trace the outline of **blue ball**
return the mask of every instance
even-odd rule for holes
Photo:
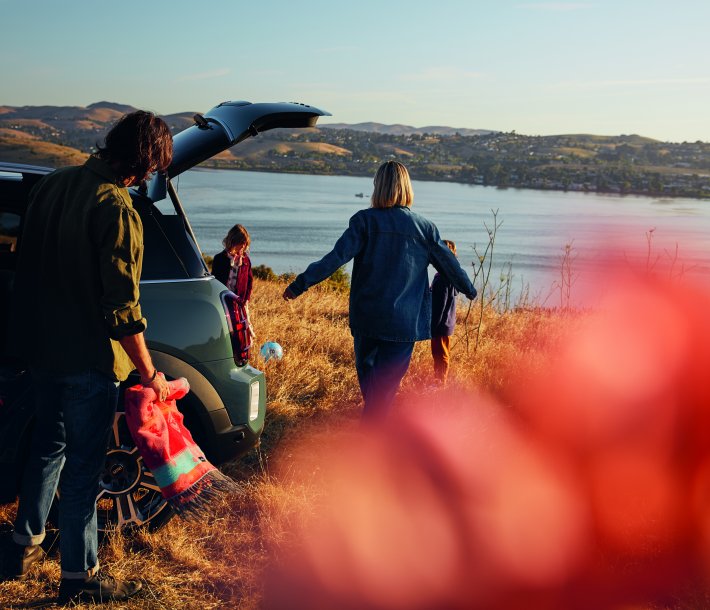
[[[283,349],[278,343],[274,342],[266,342],[261,346],[260,351],[261,356],[267,361],[272,358],[280,360],[283,356]]]

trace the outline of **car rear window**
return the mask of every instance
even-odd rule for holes
[[[146,281],[203,278],[208,274],[197,246],[187,230],[183,218],[177,214],[167,214],[161,211],[147,199],[135,196],[134,205],[143,221],[144,235],[144,260],[141,280]]]
[[[142,220],[144,228],[144,253],[142,281],[168,280],[201,278],[209,275],[197,246],[187,229],[183,216],[176,211],[167,199],[159,210],[149,199],[142,196],[136,191],[132,191],[134,204]],[[0,176],[0,269],[14,270],[18,247],[21,246],[21,231],[22,219],[31,187],[41,178],[41,174],[1,171]]]

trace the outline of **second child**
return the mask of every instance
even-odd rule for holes
[[[456,303],[458,291],[450,281],[440,273],[436,273],[431,284],[432,300],[431,339],[431,350],[434,363],[435,378],[442,383],[446,383],[448,376],[450,356],[450,339],[454,332],[456,321]],[[456,247],[454,242],[449,240],[442,240],[450,250],[456,257]]]

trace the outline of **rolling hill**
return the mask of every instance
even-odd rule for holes
[[[319,123],[320,129],[344,129],[390,135],[411,135],[415,134],[422,135],[426,134],[437,135],[446,135],[477,136],[497,133],[493,130],[461,128],[455,128],[443,126],[427,126],[419,128],[407,125],[395,124],[390,125],[372,122],[365,122],[356,124],[336,123]]]
[[[280,129],[264,132],[205,162],[210,167],[242,170],[371,176],[383,160],[403,159],[414,179],[451,181],[489,186],[701,197],[710,197],[710,144],[699,142],[670,143],[658,141],[635,134],[614,136],[575,134],[531,136],[480,129],[463,129],[440,126],[417,127],[366,122],[357,124],[327,123],[314,128],[294,130]],[[78,163],[94,150],[112,124],[123,114],[135,109],[130,105],[102,101],[85,106],[0,106],[0,160],[59,166]],[[163,116],[175,134],[193,124],[193,112],[182,112]]]
[[[0,159],[4,160],[32,165],[54,167],[84,163],[88,155],[74,148],[48,142],[42,140],[37,136],[15,130],[0,127]]]

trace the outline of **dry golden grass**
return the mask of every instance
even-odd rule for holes
[[[223,470],[243,482],[243,493],[225,498],[206,521],[194,523],[174,519],[157,533],[140,532],[132,538],[116,533],[101,549],[101,562],[116,578],[141,577],[145,590],[127,605],[108,605],[141,610],[175,608],[194,609],[229,608],[249,610],[260,607],[262,574],[268,565],[271,550],[287,545],[296,524],[309,515],[318,503],[317,484],[321,450],[318,440],[311,445],[307,472],[291,473],[288,467],[292,441],[314,431],[324,440],[337,438],[356,429],[361,408],[348,321],[347,295],[315,287],[295,301],[285,302],[281,297],[285,284],[256,280],[251,308],[258,346],[268,340],[277,341],[285,348],[283,360],[263,362],[255,349],[254,364],[266,371],[268,405],[266,426],[260,446],[240,461],[226,465]],[[484,312],[478,349],[474,351],[477,310],[475,304],[465,323],[468,306],[462,303],[452,349],[451,383],[466,388],[477,388],[505,399],[512,366],[523,358],[530,364],[544,360],[574,319],[544,309],[499,314],[489,309]],[[58,557],[52,555],[26,582],[0,582],[0,608],[18,608],[38,598],[55,596],[59,577]],[[432,383],[432,368],[428,342],[418,343],[398,400],[398,408],[406,408],[407,397],[419,394]],[[7,527],[13,518],[14,506],[0,509],[0,520]],[[280,457],[280,467],[271,466]]]
[[[565,155],[575,155],[580,158],[585,159],[593,158],[596,153],[592,150],[584,148],[574,147],[559,147],[559,153]]]
[[[298,154],[305,155],[310,153],[327,154],[338,156],[350,156],[352,152],[342,147],[324,142],[281,141],[277,142],[269,141],[262,141],[258,139],[250,139],[245,141],[237,148],[228,149],[229,157],[239,159],[255,159],[262,158],[273,152],[283,155],[293,152]]]
[[[83,164],[88,156],[77,149],[47,142],[43,142],[36,136],[12,129],[0,128],[0,160],[5,160],[11,162],[54,167]]]

